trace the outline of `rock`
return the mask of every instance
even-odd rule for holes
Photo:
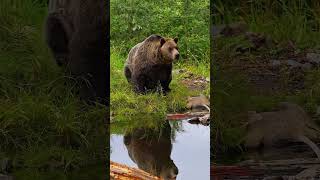
[[[210,105],[210,103],[206,96],[205,96],[201,94],[200,96],[192,97],[188,97],[188,99],[187,108],[190,109],[198,111],[198,110],[203,111],[201,110],[206,110],[210,111],[210,109],[208,109]]]
[[[271,60],[271,64],[270,62],[271,66],[275,67],[276,66],[280,66],[281,65],[281,61],[277,60]]]
[[[269,36],[263,35],[265,34],[250,32],[246,32],[245,35],[246,38],[253,44],[255,49],[259,49],[261,47],[271,48],[273,45],[273,41],[271,37]]]
[[[320,63],[320,54],[314,53],[307,53],[306,57],[307,59],[308,60],[312,63],[319,65]]]
[[[302,68],[305,70],[310,70],[312,68],[312,64],[308,63],[304,63],[303,65],[302,63]]]
[[[201,124],[206,125],[206,126],[210,124],[210,114],[207,114],[201,117],[199,117],[199,120]]]
[[[287,64],[292,67],[294,68],[297,67],[302,67],[302,64],[294,60],[287,60]]]
[[[212,34],[212,36],[216,36],[220,35],[223,30],[224,28],[225,30],[226,25],[212,25],[212,30],[211,28]]]
[[[248,30],[248,25],[246,23],[242,22],[235,22],[237,23],[232,23],[228,25],[227,25],[223,28],[221,29],[220,34],[226,36],[224,37],[228,37],[237,36],[243,34]]]

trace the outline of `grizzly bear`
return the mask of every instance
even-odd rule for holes
[[[109,76],[109,64],[107,61],[109,57],[109,12],[108,14],[109,1],[101,0],[49,0],[49,11],[45,26],[46,41],[58,65],[66,68],[68,74],[69,74],[76,79],[79,86],[79,93],[81,98],[89,102],[98,101],[107,105]]]
[[[139,168],[153,175],[160,177],[165,180],[171,180],[176,178],[179,172],[178,169],[172,159],[170,158],[172,149],[171,134],[171,129],[170,125],[167,120],[166,122],[160,129],[148,128],[139,128],[135,129],[129,133],[124,136],[124,143],[128,151],[129,156],[132,161],[136,163]]]
[[[160,83],[163,93],[165,94],[170,91],[169,85],[172,79],[172,65],[173,61],[179,59],[179,52],[177,44],[178,40],[177,38],[165,38],[158,35],[151,35],[142,42],[134,46],[130,51],[127,59],[125,64],[124,73],[129,83],[131,83],[134,87],[134,91],[138,93],[144,93],[151,90],[155,90]]]

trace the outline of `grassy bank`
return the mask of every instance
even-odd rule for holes
[[[182,112],[186,110],[187,96],[195,96],[201,94],[209,95],[209,86],[202,90],[191,90],[185,85],[181,82],[184,78],[186,74],[184,73],[174,73],[172,83],[171,81],[170,87],[172,90],[169,94],[165,96],[156,92],[154,93],[149,93],[145,95],[138,95],[133,92],[133,88],[127,81],[124,75],[123,70],[124,64],[126,57],[121,55],[114,50],[113,49],[111,56],[111,92],[110,96],[111,100],[111,112],[113,117],[115,121],[130,121],[130,119],[137,119],[135,116],[149,115],[155,118],[164,119],[166,114],[176,112]],[[207,64],[201,63],[197,67],[193,64],[181,63],[179,64],[175,64],[174,69],[184,69],[188,72],[192,72],[197,76],[202,76],[209,77],[209,70]]]
[[[291,1],[275,1],[263,0],[254,2],[244,1],[240,1],[236,3],[229,1],[217,1],[213,6],[212,18],[215,25],[232,23],[241,21],[247,23],[249,28],[248,31],[255,32],[271,37],[275,44],[269,48],[261,48],[256,51],[249,51],[241,54],[237,50],[238,47],[250,47],[250,42],[242,36],[219,38],[214,39],[213,55],[214,57],[214,66],[218,66],[213,76],[216,78],[214,101],[214,106],[216,114],[215,122],[217,126],[212,126],[211,138],[217,140],[213,142],[212,157],[215,161],[219,159],[217,153],[223,158],[232,152],[239,155],[235,158],[241,159],[241,153],[245,150],[242,145],[245,134],[245,127],[243,126],[247,121],[247,110],[266,111],[272,110],[277,103],[281,101],[288,101],[298,103],[319,123],[319,118],[315,116],[317,107],[319,106],[319,85],[320,81],[316,78],[320,71],[316,68],[306,71],[303,77],[299,80],[304,82],[304,88],[295,90],[289,88],[292,74],[289,74],[289,69],[283,69],[279,73],[282,89],[278,90],[274,90],[272,94],[265,94],[257,93],[249,82],[247,70],[237,71],[226,66],[238,62],[256,65],[262,64],[265,60],[282,59],[295,59],[304,58],[307,52],[319,52],[320,45],[319,20],[319,4],[314,2],[297,0]],[[264,70],[262,67],[256,69],[257,73]]]
[[[0,2],[0,105],[0,159],[9,159],[12,166],[9,170],[9,174],[13,175],[16,179],[79,179],[83,178],[100,179],[106,176],[106,161],[107,157],[106,148],[107,140],[105,126],[102,120],[108,115],[105,107],[99,105],[89,106],[80,101],[72,92],[74,86],[70,77],[65,77],[62,69],[58,68],[49,52],[44,40],[43,29],[47,9],[44,2],[29,0],[20,0],[13,2],[9,0],[5,0]]]

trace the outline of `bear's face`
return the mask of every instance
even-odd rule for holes
[[[171,39],[172,38],[164,39],[166,38],[161,38],[160,41],[160,47],[161,45],[160,52],[166,64],[167,63],[171,63],[175,60],[178,60],[179,58],[179,50],[177,44],[178,40],[177,38]]]

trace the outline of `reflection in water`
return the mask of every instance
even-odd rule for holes
[[[113,123],[111,126],[111,132],[110,143],[112,150],[110,156],[110,160],[116,162],[132,167],[139,167],[154,175],[159,175],[163,177],[170,176],[164,179],[167,179],[177,174],[177,180],[210,180],[210,126],[197,125],[191,124],[186,121],[170,121],[170,123],[163,124],[165,120],[153,119],[149,119],[145,122],[143,118],[135,121],[131,121],[127,123]]]
[[[143,128],[139,128],[135,129],[129,133],[124,136],[124,143],[128,151],[131,160],[135,162],[139,168],[156,176],[161,177],[166,180],[175,179],[178,173],[178,169],[173,161],[170,157],[172,149],[171,134],[171,128],[169,122],[165,121],[167,122],[159,129],[153,129],[149,128],[147,129]]]

